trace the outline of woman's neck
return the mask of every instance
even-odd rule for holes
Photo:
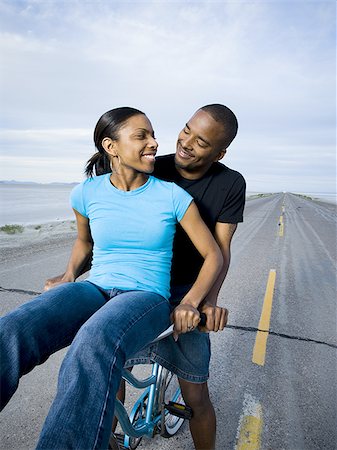
[[[119,173],[113,172],[110,176],[110,181],[113,186],[118,189],[124,191],[131,191],[136,189],[140,187],[146,183],[150,175],[143,173],[138,172],[130,173]]]

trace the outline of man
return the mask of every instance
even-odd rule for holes
[[[210,355],[210,347],[209,334],[202,331],[215,331],[222,330],[226,324],[228,312],[225,308],[216,306],[218,294],[225,278],[230,264],[230,245],[238,223],[242,222],[245,199],[245,181],[241,174],[219,163],[226,153],[228,147],[237,134],[237,119],[231,110],[224,105],[212,104],[200,108],[187,123],[178,136],[176,154],[158,157],[153,175],[164,180],[174,182],[189,192],[194,198],[203,219],[213,234],[222,252],[224,261],[221,273],[209,294],[203,301],[200,311],[207,315],[207,326],[202,330],[191,330],[191,317],[200,312],[187,305],[179,305],[179,301],[184,295],[195,280],[203,260],[188,239],[181,228],[177,228],[174,245],[171,277],[171,303],[177,305],[173,312],[173,316],[175,331],[174,336],[161,341],[150,348],[151,357],[177,374],[185,403],[193,409],[193,417],[190,421],[190,429],[196,450],[215,449],[216,419],[214,409],[209,397],[207,384]],[[128,366],[148,361],[149,353],[143,351],[127,362]],[[46,282],[47,290],[60,280],[60,276]]]

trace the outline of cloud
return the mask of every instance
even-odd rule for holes
[[[0,130],[0,146],[2,150],[0,157],[0,179],[15,179],[22,181],[27,181],[32,180],[31,173],[38,173],[38,181],[43,182],[59,181],[62,182],[74,182],[82,180],[86,161],[97,151],[94,146],[91,129],[50,129],[10,130],[6,130]],[[168,154],[174,147],[175,143],[167,140],[163,139],[158,154]],[[13,178],[12,173],[17,174]],[[54,179],[54,173],[58,175]],[[27,148],[29,148],[29,152],[27,155]]]
[[[14,152],[18,156],[27,156],[27,148],[29,148],[29,156],[44,156],[48,154],[51,156],[62,158],[70,156],[77,153],[81,156],[88,153],[88,147],[92,154],[95,150],[92,140],[92,130],[86,129],[30,129],[26,130],[18,129],[6,129],[0,131],[0,144],[3,151],[3,155],[10,155],[13,144],[15,144]]]
[[[0,135],[6,154],[23,156],[25,151],[33,156],[58,155],[67,159],[75,150],[84,162],[92,148],[90,135],[99,116],[113,106],[128,105],[138,107],[149,115],[157,134],[161,151],[166,153],[174,151],[176,135],[196,108],[214,102],[228,104],[238,116],[240,127],[239,136],[229,149],[227,160],[244,173],[249,183],[254,184],[257,172],[269,188],[286,178],[289,188],[302,176],[309,191],[312,174],[325,180],[326,190],[334,190],[334,185],[324,172],[335,165],[332,149],[335,141],[335,43],[335,5],[323,2],[135,2],[81,1],[61,2],[25,1],[1,3],[2,29],[0,36],[0,51],[3,69],[1,77],[2,119],[3,131]],[[326,163],[319,164],[315,154],[326,154]],[[63,175],[59,169],[51,175],[61,179]],[[87,130],[86,135],[76,135],[77,129]],[[274,180],[267,176],[271,171],[276,174]],[[31,177],[41,176],[32,170]],[[277,155],[277,160],[270,156],[271,152]],[[292,178],[287,175],[290,166]]]

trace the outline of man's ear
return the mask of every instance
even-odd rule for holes
[[[112,156],[117,156],[116,149],[116,141],[115,141],[108,137],[105,137],[102,141],[102,146],[106,152],[107,153]]]
[[[222,149],[224,150],[220,150],[217,154],[215,158],[214,162],[216,162],[222,159],[225,155],[227,151],[227,149]]]

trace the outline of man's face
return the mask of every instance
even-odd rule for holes
[[[198,110],[187,123],[178,136],[176,153],[175,158],[175,162],[177,169],[183,176],[190,175],[193,177],[201,175],[206,172],[213,162],[217,161],[223,157],[226,151],[221,145],[224,137],[224,130],[221,124],[216,121],[206,112],[202,110]]]

